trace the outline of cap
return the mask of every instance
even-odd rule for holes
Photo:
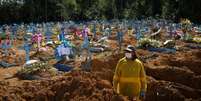
[[[136,51],[135,47],[131,46],[133,45],[128,45],[126,49],[124,51],[132,52]]]

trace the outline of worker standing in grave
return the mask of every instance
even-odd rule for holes
[[[121,95],[127,96],[130,99],[128,100],[135,101],[143,100],[145,99],[145,95],[147,87],[146,75],[145,72],[144,67],[142,63],[137,57],[135,49],[133,46],[129,45],[125,50],[125,57],[119,60],[118,64],[117,64],[113,80],[113,84],[114,90],[115,92]]]

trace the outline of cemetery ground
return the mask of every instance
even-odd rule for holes
[[[60,72],[53,76],[43,73],[39,74],[42,76],[37,80],[23,80],[18,77],[17,73],[22,67],[24,61],[19,61],[19,66],[16,66],[8,68],[0,68],[0,100],[3,101],[69,101],[128,101],[125,97],[117,95],[113,92],[112,83],[113,76],[116,65],[119,59],[125,55],[121,52],[117,51],[118,44],[113,40],[109,40],[108,44],[111,49],[109,51],[96,54],[93,55],[91,71],[85,72],[80,69],[82,62],[78,59],[72,62],[71,63],[74,69],[70,72]],[[177,41],[177,46],[180,47],[175,54],[169,54],[165,53],[153,52],[146,50],[140,49],[136,49],[140,59],[143,61],[146,71],[148,83],[148,90],[146,96],[146,101],[201,101],[201,49],[192,49],[185,46],[191,45],[196,43],[186,43],[181,41]],[[125,35],[123,47],[125,47],[129,44],[136,45],[136,40]],[[47,54],[39,53],[39,55],[31,52],[31,58],[42,58],[47,57]],[[20,57],[25,58],[25,52],[16,50],[17,58]],[[53,59],[49,59],[48,62],[51,65],[57,62]],[[63,63],[70,64],[65,61],[64,60]],[[12,62],[13,57],[10,57]]]

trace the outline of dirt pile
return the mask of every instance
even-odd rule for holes
[[[99,76],[94,75],[91,73],[87,73],[76,71],[73,72],[65,75],[66,76],[58,77],[53,80],[46,80],[38,81],[26,82],[22,85],[17,87],[11,87],[6,85],[9,85],[5,82],[0,82],[0,96],[1,100],[14,101],[12,100],[22,101],[20,100],[39,101],[79,101],[83,100],[92,101],[117,101],[117,97],[119,99],[123,99],[123,97],[118,96],[113,93],[112,86],[110,82],[106,80],[102,80],[97,77]],[[116,99],[114,100],[111,99]]]
[[[200,51],[198,50],[190,50],[192,51],[180,52],[175,53],[177,54],[163,55],[159,55],[159,57],[157,59],[151,60],[146,63],[145,64],[147,75],[148,75],[154,78],[160,82],[160,81],[164,81],[163,84],[164,85],[170,85],[170,87],[174,89],[181,95],[186,99],[197,100],[199,101],[201,97],[201,90],[200,86],[201,82],[200,67]],[[158,86],[157,90],[158,89],[163,86],[159,85]],[[167,99],[172,97],[167,97]],[[175,101],[177,100],[173,100],[171,101]],[[166,90],[161,90],[164,91]]]
[[[0,61],[3,61],[10,64],[18,65],[22,65],[24,63],[25,59],[24,60],[25,56],[25,52],[23,51],[18,50],[14,49],[9,49],[6,51],[2,49],[0,49]]]
[[[182,101],[187,100],[191,101],[191,100],[195,101],[200,99],[201,97],[201,90],[200,86],[201,82],[201,76],[198,74],[200,73],[198,69],[199,69],[200,65],[201,64],[195,65],[200,61],[199,56],[201,52],[196,50],[188,51],[187,53],[179,52],[175,54],[171,54],[153,53],[143,50],[139,50],[138,53],[140,57],[140,59],[144,59],[143,60],[148,77],[149,76],[148,80],[149,80],[147,96],[147,101],[162,101],[160,100],[169,101]],[[113,74],[114,74],[114,70],[119,59],[123,57],[123,54],[117,54],[109,57],[105,57],[103,60],[97,59],[93,60],[93,72],[95,72],[103,79],[110,80],[108,81],[112,82]],[[177,62],[172,62],[172,61],[176,61]]]
[[[45,51],[39,51],[41,52],[36,52],[32,54],[31,54],[30,58],[35,60],[48,61],[49,61],[49,60],[54,58],[54,54],[51,54],[55,52]],[[51,51],[53,51],[52,49]]]
[[[149,77],[148,80],[149,80],[148,87],[148,91],[146,97],[147,98],[146,101],[199,101],[201,100],[200,97],[200,91],[190,88],[181,84],[176,83],[172,82],[164,81],[160,81],[156,80],[151,77]]]
[[[73,71],[69,73],[51,78],[48,77],[47,79],[43,80],[29,81],[25,82],[21,85],[13,86],[9,86],[9,82],[1,81],[0,84],[0,100],[11,101],[68,101],[127,101],[125,97],[119,96],[113,92],[112,83],[115,68],[117,63],[125,54],[116,54],[116,53],[110,56],[107,55],[100,58],[96,58],[92,60],[92,71],[90,72]],[[137,50],[137,52],[144,63],[146,71],[148,82],[148,90],[146,96],[146,101],[201,101],[201,86],[200,88],[201,80],[201,51],[198,49],[192,50],[188,48],[186,50],[182,49],[175,54],[167,54],[151,52],[144,50]],[[53,54],[49,54],[45,52],[41,52],[39,53],[31,54],[31,59],[35,59],[44,61],[51,60]],[[133,40],[133,42],[126,40],[124,45],[136,43]],[[110,46],[115,50],[117,46],[114,47]],[[7,59],[12,62],[14,59],[11,58],[11,60]],[[110,43],[112,43],[116,45],[115,41]],[[19,53],[24,54],[24,52],[16,52]],[[80,67],[80,64],[75,66]],[[55,62],[52,60],[52,64]]]
[[[123,54],[112,54],[114,55],[107,57],[102,58],[104,59],[96,59],[92,60],[92,71],[98,75],[103,79],[108,80],[112,83],[114,73],[116,66],[117,62],[118,64],[119,59],[123,57]]]
[[[77,71],[73,71],[73,72],[66,74],[63,76],[57,77],[51,80],[44,80],[28,82],[23,83],[21,86],[8,86],[8,82],[0,82],[0,100],[4,100],[11,101],[15,100],[20,101],[24,100],[35,101],[80,101],[84,100],[91,101],[128,101],[125,97],[119,96],[114,93],[110,81],[101,79],[100,76],[93,73],[89,73]],[[169,101],[183,101],[187,99],[191,99],[191,95],[195,95],[196,91],[192,90],[192,89],[182,85],[170,82],[164,81],[158,81],[150,77],[148,77],[148,88],[147,97],[146,101],[162,101],[160,100]],[[195,96],[193,97],[197,99],[199,95]],[[186,96],[190,96],[189,98],[187,97],[186,99]]]

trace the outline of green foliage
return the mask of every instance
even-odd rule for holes
[[[162,46],[162,43],[159,41],[147,38],[143,38],[139,40],[138,43],[138,47],[141,48],[152,48],[150,47],[154,48],[158,48]]]
[[[42,62],[38,62],[36,63],[22,67],[24,68],[19,71],[18,72],[19,75],[24,75],[28,74],[31,75],[36,74],[42,72],[50,72],[52,74],[56,74],[56,69],[54,72],[54,67],[50,66],[48,63]]]
[[[1,12],[0,16],[1,22],[9,23],[19,21],[31,22],[34,21],[52,21],[75,20],[108,19],[117,19],[115,18],[122,19],[133,19],[143,17],[141,16],[147,17],[154,16],[158,15],[163,18],[170,18],[175,20],[179,20],[179,18],[187,18],[193,21],[199,21],[201,13],[201,6],[200,8],[201,1],[199,0],[24,0],[24,2],[19,4],[19,0],[12,0],[12,2],[5,2],[0,4],[0,12]]]

